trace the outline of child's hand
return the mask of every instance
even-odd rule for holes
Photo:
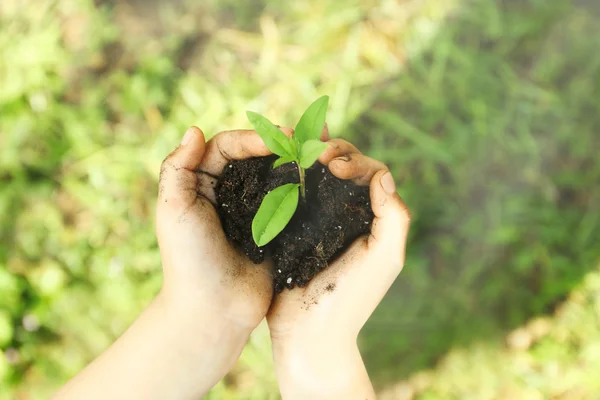
[[[341,140],[331,140],[332,145],[318,160],[328,167],[334,175],[342,179],[353,179],[357,184],[370,185],[370,195],[375,218],[370,236],[359,239],[341,256],[325,270],[321,272],[305,287],[283,292],[275,298],[267,317],[272,337],[276,371],[283,397],[287,399],[308,398],[373,399],[374,393],[356,345],[358,333],[387,291],[403,267],[405,258],[405,247],[409,225],[409,212],[397,193],[392,176],[383,164],[360,154],[356,148],[349,143]]]
[[[265,316],[272,297],[272,283],[269,264],[255,265],[229,243],[222,229],[219,217],[214,206],[215,198],[214,187],[224,167],[232,160],[263,156],[271,154],[255,131],[236,130],[219,133],[207,143],[200,129],[192,127],[187,132],[180,146],[165,159],[161,168],[157,209],[157,232],[164,270],[164,284],[162,294],[170,302],[177,303],[180,309],[189,310],[190,318],[204,317],[206,326],[229,324],[251,332]]]
[[[131,327],[104,353],[63,387],[56,395],[55,399],[197,399],[206,394],[235,364],[251,332],[264,317],[272,298],[272,283],[268,264],[255,265],[231,246],[226,239],[214,206],[214,187],[223,168],[231,160],[271,154],[254,131],[233,131],[220,133],[206,144],[202,131],[193,127],[188,130],[181,144],[162,164],[157,207],[157,233],[164,270],[164,283],[160,294],[144,311]]]

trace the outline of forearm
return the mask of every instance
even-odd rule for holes
[[[351,399],[370,400],[375,399],[375,394],[367,372],[355,341],[325,341],[317,343],[306,340],[297,344],[289,343],[274,343],[274,356],[275,368],[282,396],[285,400],[306,399]]]
[[[224,326],[210,326],[208,322],[216,319],[182,315],[167,306],[164,300],[159,296],[140,316],[132,326],[105,352],[57,393],[54,399],[145,399],[198,399],[203,395],[223,377],[238,358],[248,337],[248,333]]]

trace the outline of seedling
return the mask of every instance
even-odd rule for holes
[[[302,115],[296,127],[293,135],[289,138],[276,126],[265,117],[251,111],[247,111],[247,117],[270,151],[280,157],[274,162],[273,168],[292,162],[296,163],[299,175],[299,184],[286,184],[278,187],[267,194],[263,200],[252,222],[252,233],[255,243],[259,246],[264,246],[276,237],[287,225],[296,211],[300,197],[304,200],[306,195],[305,180],[305,170],[314,164],[318,158],[328,146],[319,140],[324,127],[329,97],[324,95],[312,103]]]

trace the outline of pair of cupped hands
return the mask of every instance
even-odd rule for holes
[[[235,364],[252,331],[266,317],[272,341],[276,375],[284,398],[313,399],[324,398],[373,399],[374,393],[357,346],[357,335],[403,267],[409,222],[409,212],[397,193],[393,178],[384,164],[365,156],[349,142],[339,139],[330,140],[326,126],[321,139],[329,144],[318,160],[338,178],[351,180],[360,185],[369,185],[372,208],[375,216],[370,235],[360,238],[305,287],[286,290],[274,297],[270,260],[256,266],[226,238],[215,207],[215,183],[230,161],[271,155],[259,134],[250,129],[220,132],[207,142],[200,128],[190,127],[179,145],[164,161],[161,168],[156,215],[157,235],[163,264],[164,282],[160,294],[125,335],[93,364],[69,385],[74,388],[101,375],[103,369],[110,369],[110,357],[126,372],[104,379],[107,386],[112,378],[143,398],[192,399],[207,393]],[[154,381],[149,385],[139,385],[127,376],[133,370]],[[287,135],[293,135],[293,129],[280,128]],[[323,290],[332,283],[336,284],[333,291]],[[118,392],[109,395],[118,398]]]

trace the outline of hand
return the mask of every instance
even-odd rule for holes
[[[270,304],[272,296],[272,282],[269,263],[254,265],[246,256],[231,245],[223,232],[220,220],[215,208],[215,185],[223,169],[229,161],[272,154],[254,131],[237,130],[219,133],[206,144],[201,130],[193,126],[187,132],[180,146],[164,160],[161,169],[157,210],[157,235],[161,251],[164,273],[164,283],[162,293],[169,302],[176,303],[184,309],[191,309],[190,318],[202,317],[209,319],[203,322],[209,326],[229,325],[245,331],[249,334],[263,319]]]
[[[403,267],[405,258],[405,249],[410,217],[407,208],[397,194],[392,176],[383,164],[364,156],[350,143],[336,139],[329,141],[331,145],[319,159],[337,178],[354,180],[359,185],[370,185],[371,202],[375,218],[370,236],[357,239],[349,249],[326,269],[318,274],[306,287],[283,292],[275,298],[267,316],[272,339],[276,372],[283,397],[287,399],[335,399],[374,399],[374,393],[356,345],[358,333],[381,300]]]
[[[225,165],[231,160],[271,154],[254,131],[233,131],[220,133],[206,144],[203,133],[193,126],[187,132],[181,144],[162,164],[157,207],[157,231],[164,271],[164,283],[160,294],[125,333],[97,359],[68,383],[55,395],[55,399],[193,399],[200,398],[226,374],[237,360],[251,332],[265,316],[272,297],[272,284],[269,264],[254,265],[242,254],[233,248],[226,239],[214,206],[214,186]]]

